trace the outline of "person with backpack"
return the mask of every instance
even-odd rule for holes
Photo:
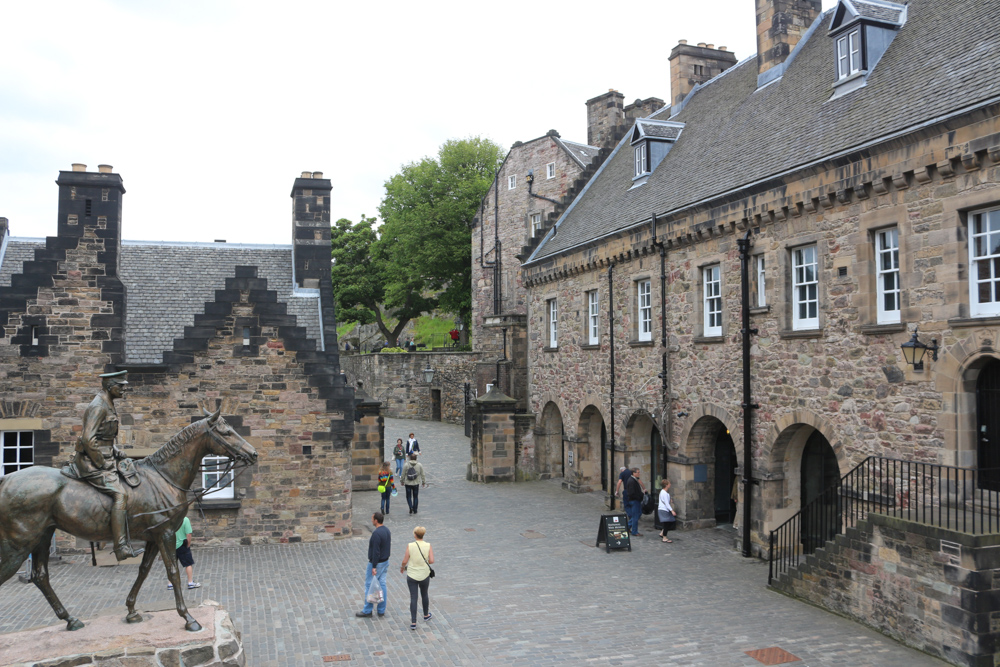
[[[627,511],[631,536],[642,537],[643,535],[638,530],[638,523],[642,513],[642,505],[645,489],[640,479],[640,469],[636,467],[631,468],[632,476],[626,482],[625,491],[627,502]]]
[[[404,466],[402,475],[406,496],[407,503],[411,514],[416,514],[418,509],[418,496],[421,483],[426,488],[426,481],[423,466],[417,462],[417,453],[412,453]]]
[[[405,458],[404,448],[402,439],[398,438],[395,446],[393,450],[393,455],[395,462],[396,477],[402,479],[402,469],[404,464]]]

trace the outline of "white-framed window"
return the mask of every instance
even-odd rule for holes
[[[230,462],[229,458],[217,456],[205,456],[202,461],[202,485],[206,492],[205,497],[210,497],[216,499],[234,498],[233,476],[231,471],[227,472]]]
[[[817,249],[815,245],[792,249],[793,309],[792,330],[819,329],[818,306],[818,272]]]
[[[838,78],[842,79],[860,71],[862,66],[861,49],[861,37],[860,28],[856,28],[837,40],[837,52]]]
[[[637,177],[646,174],[648,171],[648,156],[647,143],[644,141],[635,146],[634,151],[634,162],[635,176]]]
[[[485,389],[485,393],[488,394],[492,389],[494,385],[493,383],[487,383]]]
[[[531,234],[532,238],[537,237],[541,233],[542,227],[542,213],[533,213],[529,215]]]
[[[897,227],[876,232],[875,238],[875,247],[877,282],[877,323],[882,324],[900,323],[899,247]]]
[[[546,165],[546,178],[549,179],[554,178],[556,174],[556,167],[555,162],[551,162]]]
[[[599,345],[599,302],[597,290],[587,291],[588,314],[587,319],[588,345]]]
[[[1000,315],[1000,208],[970,214],[969,254],[970,260],[970,309],[972,316],[989,316]]]
[[[551,299],[547,302],[548,306],[548,313],[549,347],[554,349],[558,346],[557,342],[558,324],[558,309],[556,299]]]
[[[766,298],[766,271],[765,258],[764,254],[759,254],[754,257],[755,261],[756,293],[755,297],[756,303],[756,307],[761,308],[766,307],[767,303]]]
[[[512,190],[516,188],[517,177],[516,175],[512,175],[508,177],[508,190]]]
[[[704,336],[722,336],[722,309],[721,286],[721,268],[718,264],[703,268],[703,297],[704,319]]]
[[[638,341],[652,341],[652,317],[651,294],[651,281],[647,280],[642,280],[637,282],[637,293],[638,337]]]
[[[33,431],[2,431],[0,435],[0,477],[30,466],[34,464]]]

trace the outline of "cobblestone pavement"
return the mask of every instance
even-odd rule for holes
[[[369,665],[586,665],[651,663],[661,665],[760,666],[744,652],[777,646],[801,659],[795,666],[940,666],[946,664],[903,646],[860,625],[766,589],[767,563],[742,558],[735,550],[732,527],[674,533],[674,544],[661,543],[646,516],[631,552],[607,552],[594,546],[602,505],[599,495],[573,495],[562,490],[557,482],[477,485],[464,481],[470,448],[460,426],[386,419],[386,443],[415,431],[422,445],[429,486],[421,491],[419,520],[435,550],[437,576],[430,585],[432,620],[409,631],[408,593],[398,565],[417,518],[409,516],[402,492],[394,502],[386,523],[393,532],[388,611],[384,619],[355,619],[361,603],[368,535],[333,542],[195,550],[196,576],[204,588],[185,592],[190,606],[211,598],[227,606],[241,631],[253,667],[321,665],[340,660]],[[90,568],[88,559],[73,557],[73,563],[53,567],[54,587],[69,610],[83,619],[102,613],[124,613],[124,600],[137,570],[135,566]],[[48,624],[56,620],[38,590],[14,579],[0,588],[0,633]],[[139,607],[146,611],[173,607],[159,563],[140,595]],[[354,495],[356,526],[379,507],[377,492],[361,492]]]

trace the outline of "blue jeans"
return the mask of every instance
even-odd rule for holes
[[[642,512],[641,508],[642,504],[642,500],[633,500],[628,502],[627,507],[627,512],[629,519],[629,527],[631,535],[636,535],[638,532],[638,522]]]
[[[395,459],[395,475],[397,479],[401,478],[403,466],[406,459]]]
[[[381,493],[380,506],[380,511],[384,514],[389,514],[391,495],[391,487],[386,490],[386,491]]]
[[[382,615],[386,612],[387,595],[386,578],[389,562],[385,561],[376,565],[376,575],[383,594],[383,599],[377,608],[377,614]],[[363,598],[367,598],[367,592],[373,578],[372,571],[372,564],[367,562],[366,569],[366,579]],[[362,611],[363,613],[368,614],[372,613],[373,608],[373,604],[366,601]]]

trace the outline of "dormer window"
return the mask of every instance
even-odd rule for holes
[[[648,166],[648,143],[644,141],[634,147],[634,176],[639,177],[649,173]]]
[[[862,70],[861,31],[860,27],[852,30],[848,33],[837,40],[837,53],[838,71],[839,79],[844,79]]]
[[[830,22],[830,36],[834,43],[834,67],[836,75],[834,83],[834,99],[866,85],[867,78],[889,46],[900,28],[906,22],[907,6],[886,0],[839,0]]]
[[[665,157],[679,137],[685,124],[677,122],[646,119],[639,119],[633,128],[631,136],[631,144],[633,151],[634,165],[633,188],[642,185]]]

